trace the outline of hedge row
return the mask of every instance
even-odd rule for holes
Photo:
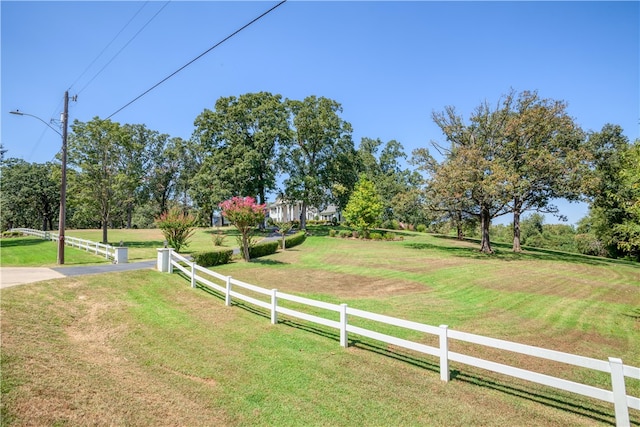
[[[229,263],[232,257],[233,253],[232,248],[227,250],[216,251],[206,252],[199,252],[192,254],[195,263],[203,267],[209,267]]]
[[[302,244],[306,239],[306,232],[302,231],[290,236],[285,238],[285,249],[286,249]],[[282,248],[282,241],[281,238],[278,242],[280,248]]]
[[[249,255],[251,259],[273,254],[276,253],[279,246],[279,241],[267,241],[269,242],[259,243],[249,248]]]

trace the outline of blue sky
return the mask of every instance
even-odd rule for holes
[[[364,137],[401,141],[407,153],[443,138],[430,114],[452,104],[466,117],[484,99],[494,103],[508,90],[537,90],[541,96],[568,101],[570,113],[585,130],[598,130],[607,122],[621,125],[631,141],[639,138],[640,108],[640,2],[323,2],[289,1],[111,118],[121,123],[143,123],[153,130],[189,139],[195,117],[221,97],[266,90],[296,100],[313,94],[334,99],[343,105],[342,117],[353,125],[355,145]],[[1,1],[1,141],[10,156],[33,162],[51,161],[60,148],[60,137],[35,119],[10,115],[9,111],[18,109],[45,119],[59,119],[65,89],[79,98],[70,104],[70,120],[88,121],[96,116],[106,118],[146,90],[272,6],[277,2],[123,2],[59,2]],[[558,204],[572,224],[586,214],[585,205]]]

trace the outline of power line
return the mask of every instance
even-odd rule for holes
[[[99,75],[103,72],[127,46],[147,27],[156,17],[170,2],[169,0],[151,17],[129,41],[106,63],[84,86],[78,93],[78,94],[85,90],[95,79]]]
[[[284,0],[279,3],[257,17],[229,35],[190,61],[163,79],[122,107],[117,110],[105,119],[109,119],[154,89],[202,57],[228,40],[240,32],[265,16],[286,2],[288,0]]]
[[[71,89],[88,71],[95,63],[105,52],[114,42],[120,35],[131,23],[134,19],[150,1],[146,1],[129,20],[112,39],[93,60],[68,88]]]

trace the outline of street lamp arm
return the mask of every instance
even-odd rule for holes
[[[62,137],[62,135],[59,131],[44,120],[37,116],[27,113],[22,112],[18,110],[14,111],[10,111],[10,115],[11,114],[22,116],[27,116],[32,117],[42,122],[43,123],[55,132],[60,136]]]

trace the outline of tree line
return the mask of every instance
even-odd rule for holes
[[[73,121],[68,141],[68,180],[67,223],[70,228],[103,228],[103,241],[107,241],[108,227],[152,227],[154,219],[175,205],[195,215],[200,225],[209,225],[221,202],[235,196],[253,196],[262,205],[274,194],[283,200],[302,203],[301,225],[304,229],[307,207],[323,208],[331,204],[344,211],[359,181],[366,179],[374,185],[381,204],[377,225],[425,226],[435,231],[452,225],[461,239],[469,228],[480,230],[482,252],[491,252],[490,222],[501,215],[512,215],[513,251],[521,251],[521,220],[526,211],[559,215],[554,199],[589,202],[589,215],[578,224],[581,246],[585,253],[638,259],[640,255],[640,142],[630,143],[619,126],[607,124],[598,132],[585,132],[568,113],[565,101],[541,98],[537,92],[511,90],[494,105],[483,101],[466,120],[451,106],[432,114],[433,121],[439,126],[445,139],[415,150],[408,157],[400,141],[363,138],[356,148],[352,138],[353,127],[341,117],[343,107],[335,100],[311,95],[303,100],[283,99],[281,95],[263,92],[218,98],[213,109],[204,109],[194,120],[194,132],[188,140],[159,133],[141,124],[121,124],[96,117],[88,122]],[[1,229],[20,226],[50,229],[57,223],[60,168],[58,163],[35,164],[12,158],[2,161]]]

